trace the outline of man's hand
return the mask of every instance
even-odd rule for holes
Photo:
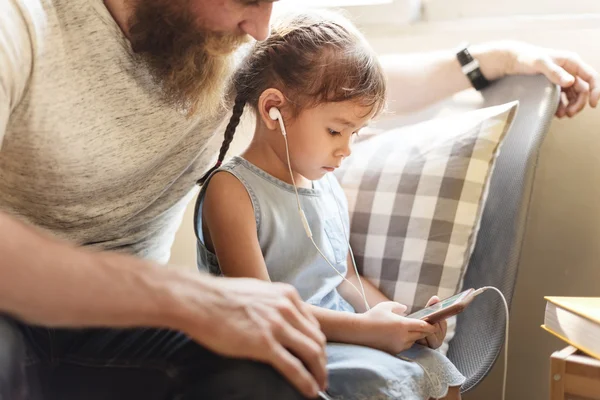
[[[292,286],[244,278],[216,278],[203,276],[202,279],[209,279],[211,289],[202,293],[187,284],[177,290],[176,295],[186,304],[183,323],[179,323],[178,327],[200,343],[216,353],[230,357],[252,359],[270,364],[283,375],[306,396],[316,397],[318,390],[325,389],[327,385],[326,357],[325,352],[326,338],[320,330],[318,322]],[[204,323],[196,323],[199,319]]]
[[[219,278],[174,268],[162,268],[145,260],[121,253],[96,251],[75,246],[39,231],[0,210],[0,314],[8,314],[24,322],[51,327],[107,327],[122,328],[145,327],[167,328],[184,332],[208,349],[226,356],[251,359],[271,364],[308,397],[316,397],[318,388],[326,387],[325,338],[308,307],[291,286],[250,279]]]
[[[573,52],[561,50],[545,48],[517,41],[493,42],[478,46],[474,46],[474,56],[480,60],[482,72],[488,79],[496,79],[506,75],[525,74],[543,74],[551,81],[561,87],[563,94],[555,116],[560,118],[567,116],[572,117],[581,111],[588,103],[592,107],[597,107],[600,97],[600,77],[597,71],[581,59],[579,55]]]
[[[417,341],[419,344],[435,349],[439,348],[442,344],[447,332],[447,320],[443,320],[433,325],[435,328],[435,332],[428,336],[424,338]],[[433,296],[426,305],[426,307],[430,306],[439,302],[440,300],[437,296]]]

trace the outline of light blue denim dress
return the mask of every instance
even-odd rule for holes
[[[337,273],[319,254],[307,236],[298,213],[294,187],[274,177],[240,157],[235,157],[218,169],[234,175],[246,188],[253,206],[256,222],[258,238],[271,281],[288,283],[296,287],[303,300],[311,304],[330,309],[346,312],[355,312],[353,308],[338,292],[336,288],[341,282],[347,271],[348,244],[345,239],[349,233],[349,222],[347,204],[343,190],[333,175],[329,174],[319,181],[314,181],[312,189],[298,188],[299,196],[316,244],[337,270]],[[439,352],[417,344],[396,356],[367,347],[338,343],[329,343],[327,347],[329,379],[328,395],[336,399],[376,400],[385,399],[420,400],[445,397],[448,387],[461,385],[466,380],[450,361]],[[209,179],[200,192],[196,205],[195,228],[198,239],[198,269],[221,275],[216,256],[205,248],[202,231],[202,204]]]

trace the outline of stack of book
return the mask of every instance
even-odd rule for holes
[[[600,297],[544,297],[547,301],[543,328],[554,335],[585,353],[595,358],[600,359]]]

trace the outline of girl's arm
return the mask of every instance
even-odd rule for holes
[[[203,207],[203,223],[207,223],[205,239],[208,246],[213,248],[218,259],[220,268],[225,276],[232,277],[251,277],[270,281],[267,269],[257,236],[257,230],[253,208],[249,195],[241,182],[231,174],[221,171],[213,176],[206,191]],[[355,314],[328,310],[315,306],[311,306],[313,313],[319,322],[324,333],[329,340],[340,341],[341,337],[339,333],[352,331],[358,322]]]
[[[357,312],[366,312],[364,300],[360,292],[360,284],[352,263],[351,257],[349,252],[347,261],[348,265],[348,272],[346,277],[349,282],[345,281],[338,287],[340,294],[354,307]],[[368,303],[371,308],[381,303],[390,301],[378,288],[365,278],[361,279],[363,285],[366,298]],[[421,344],[426,345],[432,348],[437,348],[441,346],[446,335],[447,325],[447,321],[441,321],[435,324],[436,331],[420,341]],[[437,303],[440,299],[435,296],[428,301],[427,306]],[[406,306],[398,304],[398,306],[394,312],[405,312]],[[348,283],[351,282],[358,290],[358,291]],[[403,307],[404,311],[401,311]]]
[[[247,191],[235,177],[228,173],[220,172],[212,178],[206,192],[203,208],[204,221],[206,225],[205,236],[207,244],[214,249],[219,261],[219,265],[224,275],[232,277],[251,277],[269,281],[268,272],[257,237],[254,211]],[[403,306],[390,303],[386,306],[368,315],[330,310],[315,306],[309,306],[328,340],[374,347],[392,353],[396,353],[410,346],[414,341],[425,337],[434,331],[428,324],[420,321],[403,319],[397,314],[403,312]],[[386,300],[379,292],[378,302]],[[369,292],[378,293],[377,289],[371,286]]]
[[[257,230],[253,207],[249,196],[243,184],[234,176],[227,172],[219,172],[213,176],[206,191],[203,207],[203,229],[205,228],[205,243],[209,249],[213,249],[218,259],[219,265],[224,275],[230,277],[250,277],[268,281],[270,280],[257,236]]]
[[[346,278],[348,280],[343,282],[338,288],[339,293],[354,307],[357,312],[366,312],[365,302],[362,296],[360,284],[352,263],[352,259],[350,253],[349,253],[347,258],[348,270]],[[361,279],[363,285],[367,301],[367,302],[371,308],[377,304],[383,302],[390,301],[378,288],[365,278]],[[354,287],[353,288],[350,284],[351,282]]]
[[[203,207],[203,221],[206,225],[205,240],[208,246],[213,248],[218,259],[220,268],[225,276],[232,277],[251,277],[270,281],[267,269],[257,236],[257,229],[252,205],[249,195],[241,182],[231,174],[221,171],[213,176],[206,191]],[[360,319],[357,314],[329,310],[315,306],[310,306],[328,340],[353,343],[352,332],[356,330]]]

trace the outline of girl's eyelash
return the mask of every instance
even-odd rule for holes
[[[258,7],[260,6],[261,0],[237,0],[237,1],[241,6],[246,7]]]
[[[330,134],[334,136],[341,135],[341,132],[333,130],[333,129],[328,128],[329,135]],[[356,137],[359,137],[359,131],[354,131],[356,132],[352,132],[352,135],[356,135]]]

